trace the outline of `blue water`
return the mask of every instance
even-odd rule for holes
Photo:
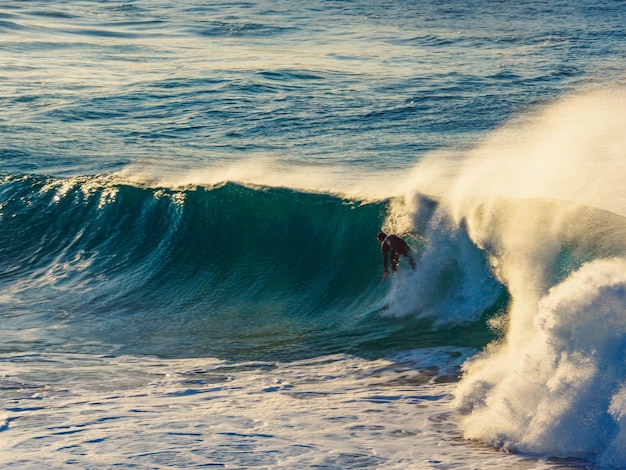
[[[175,7],[169,2],[12,2],[3,7],[2,154],[8,172],[53,174],[62,176],[110,173],[137,164],[160,173],[264,156],[289,165],[301,163],[404,170],[430,149],[471,144],[512,115],[593,81],[619,80],[623,69],[623,8],[617,1],[555,5],[551,2],[514,2],[490,5],[391,2],[380,6],[361,3],[317,2],[304,6],[287,2],[206,5],[198,1]]]
[[[44,453],[20,461],[19,453],[43,436],[19,423],[42,418],[23,403],[56,383],[71,388],[75,361],[91,364],[86,377],[104,374],[131,407],[134,366],[143,360],[150,371],[158,360],[168,370],[198,359],[244,365],[231,378],[242,395],[255,393],[254,383],[268,379],[267,392],[293,393],[274,384],[288,379],[305,383],[311,361],[362,360],[361,368],[409,351],[448,351],[409,369],[423,372],[486,350],[432,387],[434,405],[422,413],[449,406],[448,440],[467,438],[481,443],[493,454],[446,454],[451,460],[399,457],[391,444],[375,458],[321,441],[301,460],[287,450],[274,460],[216,452],[211,464],[244,468],[290,468],[319,465],[326,468],[437,468],[518,465],[493,448],[516,452],[525,464],[623,467],[623,370],[625,303],[623,269],[626,206],[624,200],[626,9],[622,1],[413,2],[321,1],[185,2],[141,1],[11,1],[0,7],[0,351],[7,368],[0,390],[12,404],[3,409],[6,467],[46,465]],[[380,251],[375,236],[381,228],[404,235],[419,262],[415,273],[402,262],[399,274],[383,283]],[[82,450],[80,461],[61,457],[47,464],[101,467],[134,463],[125,450],[150,444],[149,434],[120,447],[113,443],[123,426],[93,437],[116,456],[105,463],[97,450]],[[193,467],[195,451],[170,444],[173,466]],[[302,435],[321,426],[313,407],[303,404],[296,412],[308,416]],[[77,396],[99,403],[89,378],[79,378]],[[436,453],[434,441],[413,432],[411,444]],[[203,375],[221,374],[222,363],[206,370],[194,362],[182,376],[200,367]],[[139,465],[169,467],[168,458],[156,455]],[[44,377],[21,364],[54,364]],[[421,387],[426,381],[388,378],[405,393],[407,382]],[[169,397],[196,394],[167,382]],[[43,417],[54,413],[59,393],[41,407]],[[255,416],[262,407],[262,393],[246,412]],[[584,333],[599,323],[607,328],[592,338]],[[351,371],[325,374],[351,382]],[[514,377],[537,377],[535,384],[519,383]],[[342,382],[332,393],[340,395],[352,388]],[[581,438],[573,439],[567,428],[581,427]],[[69,443],[50,450],[64,457]],[[344,457],[324,461],[328,451]]]

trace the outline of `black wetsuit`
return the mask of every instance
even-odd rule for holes
[[[390,253],[390,261],[392,272],[396,272],[398,268],[399,260],[400,255],[405,256],[411,267],[415,269],[416,266],[411,254],[409,247],[403,239],[395,235],[388,235],[381,244],[381,250],[383,258],[383,264],[384,272],[388,273],[388,256]]]

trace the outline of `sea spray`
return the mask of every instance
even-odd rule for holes
[[[510,299],[507,315],[499,320],[502,336],[465,365],[463,378],[456,390],[456,406],[465,415],[460,422],[466,437],[510,449],[539,454],[585,455],[606,453],[606,460],[618,461],[624,416],[622,384],[626,382],[626,367],[622,364],[626,348],[626,295],[626,194],[624,190],[626,143],[626,92],[620,88],[573,95],[517,119],[493,134],[484,144],[470,151],[446,155],[434,154],[417,165],[404,204],[405,218],[394,216],[441,242],[442,236],[431,236],[443,219],[447,221],[446,240],[457,240],[465,232],[475,250],[481,251],[493,276],[507,289]],[[424,228],[424,195],[438,203]],[[422,263],[429,264],[429,247],[425,248]],[[469,311],[468,321],[476,317]]]

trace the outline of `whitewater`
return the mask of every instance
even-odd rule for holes
[[[173,2],[12,1],[0,6],[0,460],[1,468],[151,468],[617,469],[626,467],[626,86],[624,72],[626,11],[618,1],[559,3],[547,1],[486,3],[329,1]],[[398,273],[385,281],[377,232],[402,234],[418,263],[413,271],[403,259]]]

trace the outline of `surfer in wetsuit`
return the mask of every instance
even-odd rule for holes
[[[383,280],[387,279],[388,275],[388,258],[390,255],[390,261],[392,273],[397,273],[400,255],[404,256],[413,270],[416,266],[407,243],[401,238],[396,235],[388,235],[383,232],[379,232],[377,238],[381,246],[381,250],[383,258],[383,263],[384,273]]]

